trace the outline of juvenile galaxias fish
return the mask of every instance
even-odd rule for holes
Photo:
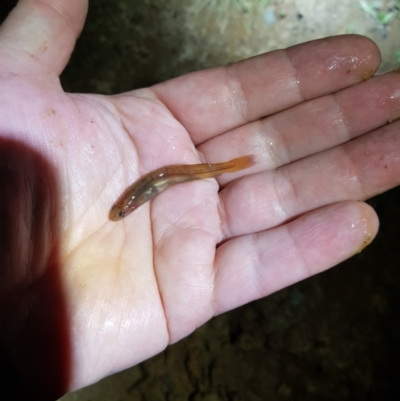
[[[125,190],[112,207],[109,213],[109,219],[113,221],[118,221],[130,214],[140,206],[150,200],[163,191],[175,184],[217,176],[225,173],[234,172],[250,167],[253,163],[253,156],[243,156],[226,162],[213,164],[173,165],[162,167],[147,174],[140,178]]]

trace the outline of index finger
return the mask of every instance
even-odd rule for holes
[[[375,43],[366,37],[355,35],[343,35],[313,41],[247,59],[232,65],[193,73],[156,85],[152,88],[158,97],[163,101],[173,114],[186,128],[196,145],[231,129],[285,109],[306,100],[337,91],[371,77],[379,66],[380,53]]]

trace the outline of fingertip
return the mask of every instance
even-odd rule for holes
[[[363,68],[364,66],[364,71],[361,71],[361,77],[365,80],[371,78],[379,68],[381,61],[381,53],[378,45],[370,38],[362,35],[352,34],[343,36],[351,36],[354,41],[357,47],[358,61]]]
[[[325,243],[332,248],[332,253],[337,259],[332,265],[339,263],[355,254],[359,253],[373,241],[377,234],[379,226],[379,221],[376,212],[371,206],[364,202],[360,201],[343,201],[331,205],[325,206],[308,214],[308,225],[314,233],[314,238],[310,237],[311,241],[313,245]],[[293,227],[303,229],[302,224],[297,225],[296,222]],[[307,237],[303,237],[304,246],[306,246]],[[309,264],[314,265],[315,261]],[[318,236],[318,240],[314,239]]]
[[[372,77],[378,68],[380,63],[380,51],[376,44],[370,39],[364,36],[351,34],[347,34],[319,39],[290,47],[286,51],[293,67],[296,73],[299,89],[303,99],[306,100],[327,94],[327,89],[332,87],[332,81],[336,86],[335,91],[359,83]],[[311,53],[314,57],[309,57]]]
[[[360,244],[356,249],[354,253],[359,253],[369,245],[370,245],[376,236],[378,232],[379,226],[379,220],[377,215],[373,207],[364,202],[356,202],[356,206],[359,210],[359,218],[355,217],[350,223],[353,228],[359,231],[360,235]]]

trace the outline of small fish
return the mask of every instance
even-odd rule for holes
[[[160,168],[149,173],[140,178],[126,189],[113,205],[109,213],[109,219],[112,221],[119,221],[131,213],[139,207],[173,185],[184,182],[218,176],[225,173],[234,172],[247,168],[254,164],[252,156],[247,155],[226,162],[213,164],[171,165]]]

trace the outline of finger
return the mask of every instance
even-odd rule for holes
[[[219,314],[265,296],[327,269],[348,258],[368,245],[375,236],[378,228],[378,221],[375,213],[372,208],[361,202],[344,202],[337,204],[331,205],[309,213],[288,224],[269,231],[235,238],[223,244],[217,249],[216,260],[216,272],[214,297],[215,307],[215,314]]]
[[[196,183],[191,182],[164,192],[163,200],[155,198],[151,207],[155,270],[165,313],[168,323],[170,342],[175,342],[186,336],[213,316],[212,299],[213,293],[215,244],[221,240],[220,226],[218,212],[216,207],[217,199],[216,194],[217,184],[211,180]]]
[[[50,71],[59,75],[67,63],[73,50],[75,42],[81,31],[86,17],[88,0],[20,0],[0,28],[0,57],[3,63],[3,68],[7,67],[12,73],[29,74],[46,74]]]
[[[222,160],[229,160],[244,154],[251,154],[256,156],[258,161],[252,172],[272,169],[292,162],[310,155],[339,145],[347,141],[384,125],[389,121],[393,121],[400,118],[400,86],[399,73],[395,71],[374,78],[336,93],[308,101],[269,117],[245,125],[214,138],[200,145],[198,149],[209,163]],[[223,176],[218,180],[222,184],[226,184],[231,177]],[[239,175],[246,175],[250,171],[244,171]]]
[[[372,41],[364,37],[353,35],[344,35],[310,42],[245,60],[231,66],[190,74],[153,87],[154,91],[186,128],[190,133],[195,144],[199,144],[212,137],[261,117],[275,113],[306,100],[336,91],[359,82],[372,76],[379,64],[380,57],[378,48]]]
[[[222,229],[227,237],[235,236],[262,230],[278,225],[303,213],[331,203],[346,200],[364,200],[400,184],[400,121],[397,121],[371,133],[364,135],[333,149],[305,158],[276,170],[243,177],[225,188],[220,194],[220,208],[222,216]]]

